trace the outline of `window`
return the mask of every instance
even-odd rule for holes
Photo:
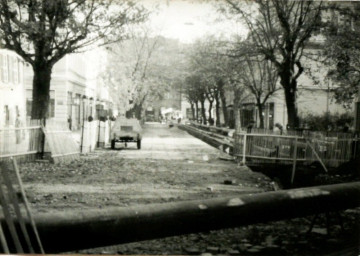
[[[55,99],[51,98],[49,102],[48,110],[47,115],[48,118],[53,118],[55,115]]]
[[[32,101],[31,99],[27,99],[26,102],[26,116],[31,116],[32,106]]]
[[[10,123],[10,111],[8,105],[6,105],[4,106],[5,122],[5,126],[8,126]]]
[[[68,118],[72,118],[72,107],[73,101],[72,96],[72,92],[68,92],[67,95],[67,112]]]
[[[8,60],[6,55],[1,55],[0,56],[2,56],[2,60],[0,64],[2,77],[2,82],[7,83],[8,81]]]

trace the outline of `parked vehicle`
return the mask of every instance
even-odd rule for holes
[[[127,147],[127,143],[130,142],[136,142],[137,144],[137,148],[141,150],[142,129],[140,124],[138,120],[136,119],[129,119],[122,117],[117,119],[112,127],[112,132],[111,149],[115,149],[115,146],[116,142],[121,142],[125,143],[125,147]]]

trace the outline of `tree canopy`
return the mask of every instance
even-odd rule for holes
[[[320,25],[321,2],[313,1],[264,0],[242,1],[225,0],[226,4],[220,9],[229,16],[239,20],[246,26],[249,31],[249,42],[252,46],[247,49],[251,49],[252,53],[263,55],[265,59],[272,62],[277,70],[284,92],[288,115],[288,122],[291,128],[295,128],[299,126],[299,120],[297,110],[296,101],[297,81],[304,71],[302,60],[303,55],[306,45],[312,34]],[[244,46],[240,44],[239,51]],[[234,55],[236,58],[236,51]]]
[[[0,46],[14,51],[33,67],[34,74],[33,85],[33,103],[31,115],[33,119],[40,119],[45,118],[49,99],[49,92],[52,68],[54,64],[66,55],[92,45],[96,45],[122,40],[127,37],[127,26],[143,21],[147,15],[144,9],[130,1],[114,0],[103,1],[99,0],[0,0]]]
[[[327,20],[324,26],[323,32],[326,37],[324,51],[325,62],[330,68],[327,76],[334,81],[338,86],[335,90],[335,97],[337,101],[348,107],[352,104],[354,97],[358,92],[360,84],[360,26],[360,2],[347,2],[345,3],[329,3],[326,9],[333,17]]]

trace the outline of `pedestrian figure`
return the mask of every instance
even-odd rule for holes
[[[281,136],[283,132],[283,127],[280,123],[276,123],[275,126],[279,131],[280,133]]]
[[[252,122],[251,120],[247,127],[247,133],[251,133],[253,127],[255,123],[256,122],[252,120]]]
[[[72,128],[72,120],[71,116],[68,116],[68,119],[67,122],[68,120],[69,130],[73,129]]]

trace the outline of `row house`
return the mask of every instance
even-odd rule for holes
[[[92,103],[93,94],[87,90],[86,65],[84,56],[76,54],[68,55],[55,64],[53,69],[50,90],[50,100],[47,118],[50,121],[65,123],[67,122],[70,128],[76,130],[81,128],[82,120],[90,110],[90,107]],[[27,64],[26,71],[26,94],[27,116],[30,120],[31,113],[32,95],[32,86],[33,72],[31,66]]]
[[[13,52],[5,49],[0,49],[0,127],[14,127],[16,119],[18,119],[23,123],[25,123],[25,117],[26,109],[25,100],[24,77],[24,63],[23,59]]]
[[[106,59],[101,51],[90,51],[85,53],[79,53],[67,55],[54,65],[51,82],[50,91],[50,101],[47,119],[57,123],[66,123],[71,130],[80,130],[84,122],[91,117],[95,119],[102,115],[102,110],[107,109],[112,106],[111,101],[106,93],[98,93],[103,90],[99,86],[98,76],[102,70],[103,63]],[[27,65],[26,70],[26,114],[28,119],[30,119],[32,98],[32,84],[33,72],[31,66]]]

